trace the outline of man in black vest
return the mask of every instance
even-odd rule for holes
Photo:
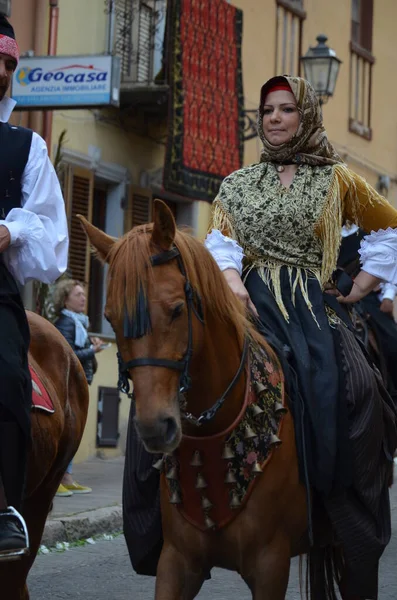
[[[393,303],[397,290],[393,284],[382,282],[379,287],[357,303],[356,308],[359,314],[368,324],[375,334],[382,357],[379,367],[384,373],[386,386],[395,403],[397,403],[397,326],[393,316]],[[354,225],[342,227],[342,242],[338,262],[338,266],[353,277],[358,273],[360,266],[359,250],[363,239],[368,234]],[[384,369],[380,368],[383,363]]]
[[[21,556],[28,551],[25,526],[19,511],[23,511],[23,500],[28,448],[30,441],[31,380],[28,365],[29,329],[17,282],[22,285],[29,280],[36,279],[49,283],[55,280],[66,270],[68,246],[67,224],[64,204],[57,176],[49,159],[45,142],[35,133],[26,129],[9,125],[8,121],[15,104],[6,94],[19,59],[19,53],[13,29],[5,17],[0,15],[0,391],[0,558]]]

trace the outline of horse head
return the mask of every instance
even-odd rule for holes
[[[182,393],[188,387],[189,369],[193,337],[196,350],[202,342],[202,326],[196,317],[199,312],[193,289],[190,285],[178,247],[183,241],[176,236],[191,237],[176,231],[175,221],[170,210],[162,201],[155,200],[154,223],[135,227],[119,240],[115,240],[79,216],[85,231],[98,257],[109,265],[105,316],[113,328],[118,346],[121,377],[129,388],[127,377],[133,380],[133,396],[135,403],[135,426],[147,450],[154,453],[163,452],[170,453],[179,445],[182,433],[180,407]]]

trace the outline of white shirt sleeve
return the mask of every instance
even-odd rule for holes
[[[397,229],[389,228],[385,230],[372,231],[370,235],[363,237],[359,251],[361,264],[364,271],[387,282],[397,285]]]
[[[381,302],[385,299],[390,299],[388,300],[394,301],[395,298],[397,294],[397,286],[393,284],[386,282],[380,284],[380,291],[378,295],[379,301]]]
[[[212,229],[205,239],[204,244],[207,249],[212,255],[221,270],[223,271],[230,268],[237,270],[241,277],[242,273],[242,266],[244,255],[243,250],[239,244],[233,239],[224,235],[218,229]]]
[[[67,269],[68,251],[68,232],[65,206],[58,178],[49,158],[46,145],[43,139],[34,132],[27,164],[22,177],[22,197],[21,208],[15,208],[10,211],[5,220],[0,220],[0,225],[4,225],[8,228],[11,238],[11,245],[2,254],[5,264],[13,276],[22,284],[34,278],[48,284],[54,281]]]

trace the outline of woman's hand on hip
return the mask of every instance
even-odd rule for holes
[[[234,293],[243,303],[247,308],[250,311],[259,319],[259,316],[255,306],[252,301],[246,289],[238,272],[234,269],[227,269],[222,272],[229,286]]]

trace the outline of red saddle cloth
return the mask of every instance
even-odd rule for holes
[[[31,365],[29,365],[32,381],[32,408],[41,410],[51,414],[55,412],[53,402],[38,375]]]

